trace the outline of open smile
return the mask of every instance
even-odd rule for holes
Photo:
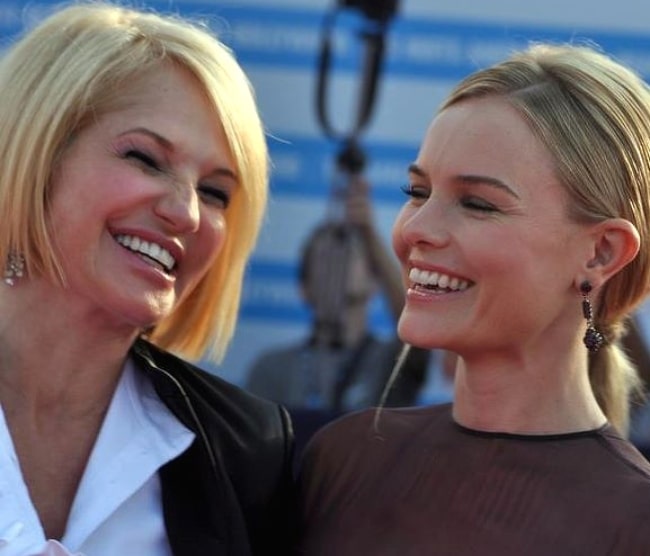
[[[171,274],[176,266],[176,260],[169,251],[160,245],[154,242],[144,240],[136,236],[124,234],[119,234],[114,236],[117,243],[139,256],[148,263],[154,264],[167,274]]]
[[[438,292],[443,292],[464,291],[474,283],[457,277],[451,276],[443,273],[421,269],[413,267],[409,272],[409,278],[412,289],[421,289],[432,290]]]

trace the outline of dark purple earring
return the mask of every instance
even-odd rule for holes
[[[593,322],[593,315],[592,306],[588,295],[591,291],[592,287],[589,281],[585,280],[580,284],[580,291],[583,297],[582,304],[583,315],[587,322],[587,329],[583,341],[588,350],[593,353],[597,352],[602,346],[605,340],[603,334],[596,329]]]

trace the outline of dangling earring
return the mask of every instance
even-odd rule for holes
[[[593,321],[593,315],[592,306],[590,301],[588,295],[592,289],[592,287],[589,281],[585,280],[580,284],[580,291],[583,297],[582,304],[583,315],[587,322],[587,329],[583,341],[588,350],[593,353],[597,352],[601,348],[605,341],[603,334],[595,328]]]
[[[16,280],[24,276],[25,260],[23,255],[11,252],[8,256],[4,272],[3,280],[7,285],[12,286],[15,284]]]

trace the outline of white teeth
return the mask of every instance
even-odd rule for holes
[[[434,287],[442,289],[448,289],[454,291],[463,291],[469,287],[469,282],[465,280],[436,272],[420,269],[413,267],[409,273],[409,278],[413,283],[429,287]]]
[[[122,234],[118,234],[115,238],[118,243],[132,251],[143,254],[157,262],[168,272],[172,270],[176,263],[175,259],[168,250],[156,243],[146,241],[136,236]]]

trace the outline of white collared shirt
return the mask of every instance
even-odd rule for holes
[[[132,362],[128,361],[113,397],[74,500],[64,537],[58,542],[46,539],[20,470],[16,454],[3,414],[0,408],[0,556],[65,556],[69,554],[89,556],[113,556],[121,554],[156,556],[169,556],[171,552],[165,530],[160,495],[160,484],[157,469],[186,450],[194,439],[194,434],[180,423],[160,400],[146,377],[136,371]]]

